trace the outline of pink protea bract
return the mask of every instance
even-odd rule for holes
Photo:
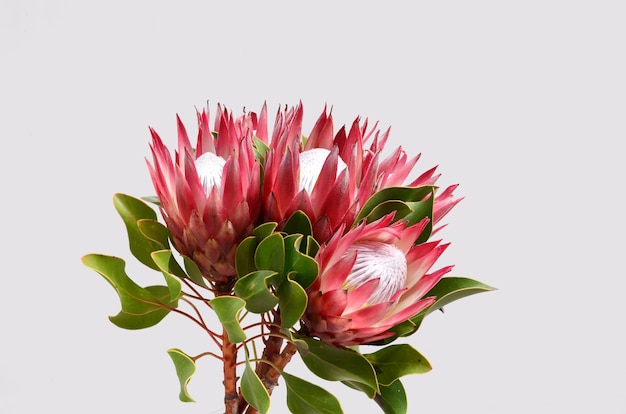
[[[414,244],[430,219],[426,218],[409,227],[404,221],[393,222],[393,213],[376,221],[367,224],[363,222],[346,233],[337,232],[326,244],[322,245],[316,256],[320,268],[318,278],[308,290],[309,302],[302,321],[311,334],[325,342],[339,346],[346,346],[364,344],[388,338],[394,334],[390,328],[413,317],[432,304],[436,298],[424,296],[453,266],[447,266],[429,273],[430,269],[448,245],[436,241]]]
[[[259,216],[260,206],[260,167],[255,158],[252,144],[258,122],[256,114],[247,113],[234,120],[231,113],[218,105],[213,135],[209,126],[209,113],[204,110],[198,114],[198,135],[196,149],[192,147],[183,123],[177,116],[178,138],[178,148],[173,159],[155,130],[151,128],[153,164],[148,163],[150,173],[160,204],[163,217],[171,234],[171,238],[176,249],[196,263],[204,277],[217,292],[229,292],[236,277],[234,260],[236,247],[241,240],[250,235]]]
[[[383,133],[376,126],[369,128],[367,119],[356,118],[348,131],[344,125],[335,134],[333,124],[332,113],[322,112],[308,137],[302,137],[303,108],[301,104],[295,107],[278,109],[271,140],[263,128],[264,133],[260,138],[270,147],[265,159],[263,192],[263,221],[276,221],[280,227],[297,210],[303,211],[312,222],[314,236],[319,243],[327,242],[340,227],[347,231],[355,224],[355,219],[366,201],[375,193],[384,188],[396,186],[407,186],[412,187],[434,185],[439,175],[435,174],[435,166],[409,183],[404,184],[420,156],[409,159],[405,151],[400,147],[383,159],[382,152],[389,135],[389,129]],[[450,186],[440,195],[436,196],[433,214],[434,225],[460,200],[453,198],[452,193],[456,186]],[[267,116],[263,111],[258,124],[266,122]]]

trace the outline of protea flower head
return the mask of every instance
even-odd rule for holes
[[[267,136],[267,127],[258,129],[264,132],[258,137],[271,147],[265,160],[263,192],[263,220],[277,222],[281,226],[295,211],[302,210],[312,222],[314,236],[319,243],[327,242],[333,234],[341,228],[347,231],[352,227],[359,211],[369,197],[383,188],[402,185],[414,187],[435,184],[439,175],[435,174],[436,167],[425,172],[411,182],[404,183],[419,159],[419,155],[409,159],[405,151],[399,147],[384,159],[381,154],[389,135],[389,130],[381,134],[376,125],[369,129],[367,118],[363,123],[358,116],[348,131],[344,125],[334,133],[332,114],[324,108],[308,137],[303,139],[302,132],[303,107],[300,103],[297,107],[278,109],[271,139]],[[437,223],[459,200],[452,197],[455,186],[450,186],[435,198],[433,222]],[[258,124],[264,124],[267,119],[264,106]]]
[[[428,217],[408,228],[405,221],[393,221],[393,213],[380,219],[368,224],[363,222],[346,233],[337,232],[326,245],[322,245],[316,257],[320,267],[319,276],[308,290],[309,302],[303,320],[310,333],[325,342],[343,346],[358,345],[383,339],[393,335],[390,328],[416,315],[434,302],[434,298],[423,297],[453,266],[449,266],[427,273],[448,245],[436,241],[414,244],[427,223]]]
[[[161,211],[168,228],[175,248],[182,254],[192,259],[198,266],[204,277],[216,291],[228,292],[236,276],[234,261],[236,247],[240,241],[252,232],[260,210],[260,167],[254,156],[252,141],[258,121],[255,113],[247,113],[234,120],[231,113],[219,105],[214,128],[216,138],[211,132],[209,125],[209,115],[207,111],[198,112],[198,135],[196,149],[192,148],[185,127],[177,116],[178,136],[178,149],[173,158],[156,132],[151,127],[153,164],[148,163],[152,181],[161,205]]]

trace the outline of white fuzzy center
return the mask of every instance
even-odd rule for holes
[[[371,305],[384,302],[389,301],[394,294],[405,287],[407,276],[407,264],[405,255],[401,250],[394,246],[386,243],[370,241],[356,243],[348,249],[348,254],[353,253],[356,249],[357,255],[357,259],[344,285],[345,289],[352,290],[372,279],[379,278],[380,282],[376,289],[365,304]]]
[[[330,152],[328,149],[322,148],[314,148],[300,153],[299,159],[300,163],[300,177],[299,188],[300,190],[304,189],[310,194],[311,194],[322,170],[324,164]],[[337,178],[341,172],[347,168],[347,166],[341,158],[338,158],[337,171]]]
[[[223,168],[226,162],[223,158],[211,152],[206,152],[195,160],[195,166],[199,177],[205,192],[208,195],[211,191],[213,187],[220,188],[221,183]]]

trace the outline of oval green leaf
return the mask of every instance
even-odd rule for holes
[[[125,263],[123,259],[115,257],[96,254],[90,254],[82,257],[82,262],[88,267],[94,270],[106,279],[117,292],[121,305],[121,310],[118,315],[109,317],[112,323],[121,328],[130,329],[141,329],[153,326],[159,322],[169,313],[171,308],[177,308],[177,298],[170,297],[170,289],[166,286],[151,286],[143,288],[132,281],[125,271]]]
[[[411,208],[404,202],[396,200],[387,200],[373,208],[371,212],[366,217],[367,222],[372,222],[381,218],[395,211],[394,222],[406,216],[412,212]]]
[[[406,203],[410,206],[412,211],[408,215],[404,217],[408,225],[413,225],[425,218],[430,219],[415,242],[415,244],[425,243],[430,237],[432,233],[433,225],[434,193],[433,195],[424,201]]]
[[[358,382],[366,385],[378,392],[378,383],[375,371],[373,367],[367,359],[361,354],[355,351],[345,348],[339,348],[311,338],[303,338],[309,347],[308,352],[300,353],[304,363],[314,374],[326,380],[333,381],[345,381]]]
[[[404,202],[409,202],[422,201],[425,197],[434,192],[437,187],[433,186],[422,186],[420,187],[391,187],[385,188],[372,195],[363,206],[356,219],[355,224],[359,222],[366,217],[379,205],[385,202],[393,200]]]
[[[150,239],[141,232],[137,224],[138,221],[145,219],[156,221],[157,217],[155,211],[142,201],[131,196],[119,193],[114,195],[114,206],[124,222],[128,235],[130,251],[141,263],[155,270],[159,270],[158,266],[155,264],[150,255],[153,251],[162,250],[168,246]]]
[[[250,312],[257,313],[264,313],[274,308],[278,303],[278,299],[269,289],[271,279],[278,273],[267,270],[260,270],[250,273],[237,281],[234,286],[234,291],[237,296],[245,301],[245,306]]]
[[[319,251],[320,245],[312,236],[307,236],[306,256],[307,255],[311,257],[315,257],[318,251]]]
[[[186,256],[182,256],[186,272],[190,279],[195,283],[207,289],[210,289],[205,280],[198,266],[193,260]]]
[[[491,291],[496,289],[483,283],[472,279],[461,277],[451,277],[443,277],[424,297],[435,296],[436,300],[431,306],[414,317],[410,319],[412,323],[419,327],[423,319],[429,314],[436,310],[442,309],[446,305],[459,299],[479,293]]]
[[[443,277],[424,297],[436,296],[436,302],[429,308],[428,312],[430,313],[441,308],[446,305],[452,302],[468,296],[483,292],[492,291],[496,289],[483,283],[472,279],[461,277]]]
[[[303,211],[299,210],[292,214],[283,227],[283,231],[287,234],[300,234],[305,236],[312,235],[312,227],[311,222],[307,215]]]
[[[406,344],[399,344],[397,345],[391,345],[381,349],[374,353],[364,355],[367,360],[375,367],[377,373],[379,385],[390,385],[396,380],[404,375],[425,373],[431,371],[432,367],[425,357],[410,345]]]
[[[241,392],[246,401],[253,407],[262,414],[267,414],[270,407],[270,397],[266,389],[249,362],[249,357],[247,348],[245,348],[246,361],[244,371],[241,380]]]
[[[254,263],[257,269],[264,270],[270,270],[282,275],[284,271],[285,263],[285,247],[282,235],[278,233],[274,233],[264,239],[259,243],[254,256]]]
[[[316,385],[282,371],[282,373],[286,386],[286,392],[287,406],[292,413],[305,414],[342,414],[343,411],[337,398],[322,388]]]
[[[298,322],[304,313],[308,302],[308,297],[306,291],[297,283],[287,278],[279,287],[277,290],[281,320],[281,328],[289,329]]]
[[[162,250],[151,253],[151,255],[154,261],[163,273],[172,298],[178,298],[181,296],[182,288],[179,278],[186,278],[187,276],[184,271],[176,261],[172,254],[172,250]]]
[[[210,300],[210,304],[228,335],[229,339],[232,343],[237,343],[242,342],[246,339],[246,335],[239,322],[239,318],[240,312],[245,308],[245,301],[240,298],[232,296],[220,296]]]
[[[241,278],[257,269],[254,264],[254,255],[258,245],[257,238],[253,236],[250,236],[239,243],[237,247],[235,263],[237,275]]]
[[[296,282],[306,289],[314,282],[318,274],[318,264],[315,259],[303,253],[299,250],[300,244],[303,239],[303,235],[290,235],[284,238],[285,248],[285,273],[289,274],[292,280]]]
[[[407,414],[408,406],[406,394],[404,387],[400,380],[397,380],[388,386],[382,385],[380,387],[381,392],[374,398],[375,402],[379,405],[385,414]]]
[[[194,360],[179,349],[174,348],[167,351],[175,366],[177,376],[180,383],[179,399],[183,402],[196,402],[189,394],[187,390],[187,386],[190,379],[196,372],[196,365]]]
[[[260,225],[256,227],[253,231],[253,236],[255,236],[259,241],[264,239],[274,232],[277,226],[277,223],[273,222],[268,222]]]
[[[162,246],[162,249],[169,249],[169,241],[170,233],[167,227],[159,222],[155,220],[149,219],[141,219],[137,221],[137,226],[141,233],[147,238],[157,243]]]

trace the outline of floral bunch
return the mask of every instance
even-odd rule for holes
[[[83,263],[103,276],[117,290],[122,310],[109,320],[125,330],[152,327],[172,312],[183,315],[203,329],[217,350],[190,355],[177,348],[168,350],[180,382],[180,400],[193,401],[186,387],[196,369],[196,360],[209,355],[222,361],[225,414],[268,413],[272,391],[282,378],[286,386],[287,405],[292,413],[342,413],[340,402],[326,390],[284,370],[296,353],[313,374],[363,392],[387,413],[399,414],[407,412],[407,399],[400,377],[431,370],[428,360],[409,344],[393,342],[416,332],[425,316],[456,299],[492,289],[487,285],[468,278],[446,276],[453,266],[434,266],[448,245],[431,237],[442,227],[440,220],[461,200],[453,195],[456,185],[439,190],[435,167],[409,180],[419,155],[410,159],[402,148],[382,154],[390,132],[357,117],[349,128],[343,126],[335,132],[332,116],[325,108],[308,135],[302,135],[303,109],[302,104],[278,109],[270,135],[266,104],[259,113],[246,112],[237,117],[219,104],[212,125],[208,109],[197,113],[198,130],[195,148],[178,117],[178,146],[172,155],[155,130],[150,128],[152,160],[147,162],[156,197],[136,198],[123,194],[114,195],[114,206],[125,223],[131,252],[137,260],[160,274],[162,284],[142,287],[127,275],[123,259],[94,253],[83,257]]]

